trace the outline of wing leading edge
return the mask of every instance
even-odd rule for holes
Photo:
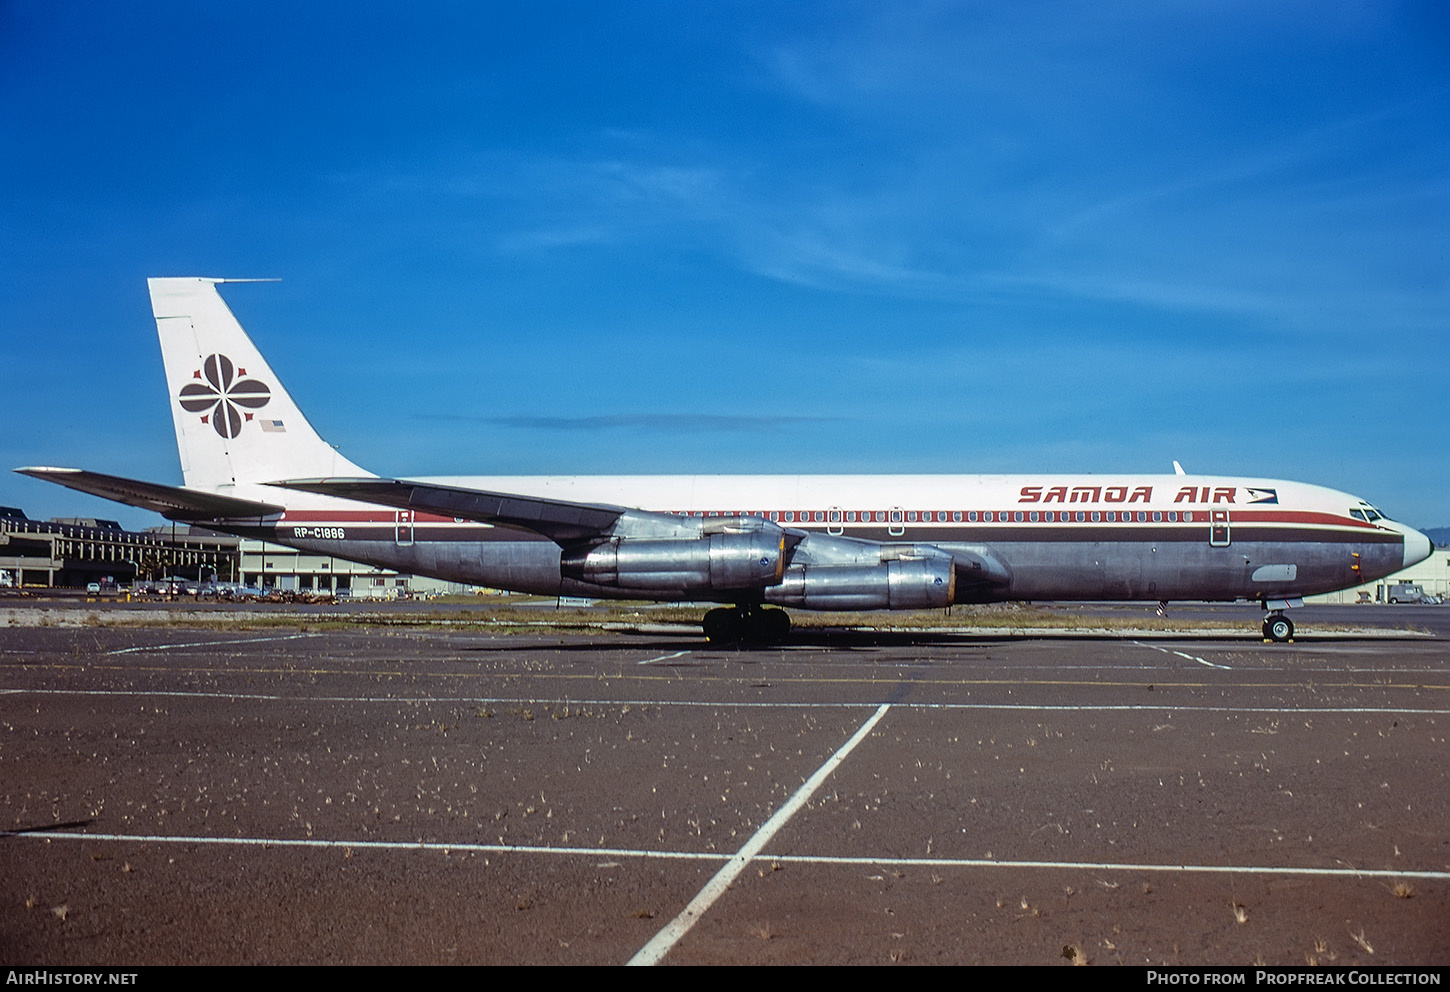
[[[156,512],[171,520],[191,522],[224,519],[264,518],[281,514],[285,508],[281,505],[131,479],[73,468],[49,467],[27,467],[15,470],[20,474],[61,485],[78,491]]]
[[[611,532],[628,508],[603,504],[587,504],[394,479],[364,478],[287,479],[272,484],[286,488],[405,509],[415,510],[529,531],[543,535],[561,545],[602,536]]]

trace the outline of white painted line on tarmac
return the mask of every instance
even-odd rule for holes
[[[1223,670],[1231,670],[1231,666],[1216,664],[1199,657],[1179,651],[1148,644],[1135,640],[1131,643],[1141,647],[1146,647],[1164,653],[1169,653],[1211,668]]]
[[[578,855],[641,858],[721,861],[728,856],[718,852],[703,852],[495,844],[410,841],[382,841],[303,838],[216,837],[200,836],[140,835],[38,830],[0,831],[0,837],[46,840],[69,840],[278,848],[412,850],[442,852]]]
[[[420,704],[462,705],[571,705],[737,709],[774,709],[785,710],[874,708],[881,704],[870,701],[736,701],[670,700],[658,698],[594,698],[525,696],[505,697],[481,696],[337,696],[184,691],[0,688],[0,694],[55,696],[123,697],[212,699],[229,701],[302,702],[415,705]],[[1030,704],[897,702],[890,705],[911,710],[1062,712],[1259,713],[1285,715],[1304,714],[1380,714],[1450,716],[1448,707],[1280,707],[1143,704]],[[1444,690],[1446,686],[1419,686]]]
[[[1182,658],[1193,661],[1201,665],[1217,669],[1230,670],[1232,666],[1223,665],[1210,662],[1202,658],[1174,650],[1173,654]]]
[[[661,656],[640,661],[636,664],[645,665],[665,661],[684,656],[690,653],[690,650],[683,650],[674,653]]]
[[[1435,880],[1450,879],[1450,871],[1410,869],[1372,869],[1261,865],[1164,864],[1072,861],[1052,862],[1043,861],[980,859],[885,858],[797,855],[762,855],[762,860],[814,865],[884,865],[907,867],[934,867],[1036,869],[1165,872],[1185,873],[1294,875],[1333,878],[1413,878]]]
[[[631,958],[627,964],[633,966],[650,966],[658,963],[684,935],[774,836],[805,803],[849,754],[871,731],[890,709],[890,704],[883,704],[790,798],[719,871],[682,912]]]
[[[104,652],[106,656],[142,652],[167,650],[180,648],[201,647],[225,647],[230,645],[289,640],[319,636],[315,633],[303,633],[241,639],[207,641],[138,646]]]
[[[410,841],[345,840],[312,838],[280,838],[110,834],[36,829],[0,832],[0,837],[18,840],[120,842],[124,843],[275,848],[374,850],[573,856],[690,861],[720,861],[729,857],[719,852],[678,851],[622,848],[605,848]],[[1304,876],[1325,878],[1450,880],[1450,871],[1423,869],[1377,869],[1275,865],[1235,865],[946,858],[922,858],[770,854],[757,851],[751,859],[809,866],[888,866],[944,869],[955,868],[1003,868],[1017,870],[1081,870],[1234,875],[1241,874]]]

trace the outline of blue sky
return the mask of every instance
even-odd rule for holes
[[[1192,471],[1298,479],[1350,490],[1416,526],[1450,525],[1446,455],[1450,204],[1450,8],[1435,2],[630,3],[208,4],[0,0],[0,466],[73,465],[160,481],[181,481],[144,279],[151,275],[280,276],[282,283],[226,287],[226,298],[320,431],[354,460],[382,474],[511,473],[1170,471],[1175,458]],[[160,519],[4,472],[0,500],[36,515],[106,515],[145,525]]]

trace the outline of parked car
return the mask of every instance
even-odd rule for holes
[[[1387,598],[1389,603],[1394,604],[1404,603],[1434,605],[1441,601],[1440,597],[1426,594],[1422,586],[1415,583],[1395,583],[1388,586],[1387,591]]]

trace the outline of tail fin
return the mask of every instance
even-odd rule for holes
[[[217,492],[240,486],[298,477],[372,476],[339,454],[315,432],[220,296],[215,285],[229,280],[206,278],[152,278],[148,282],[164,362],[185,486]]]

